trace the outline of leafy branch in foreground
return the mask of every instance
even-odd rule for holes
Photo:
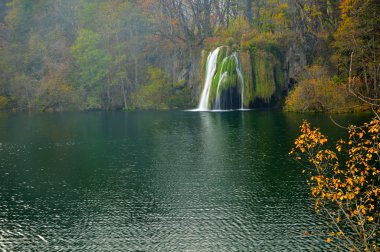
[[[328,142],[327,137],[322,134],[318,128],[311,129],[311,125],[306,121],[300,126],[301,134],[295,141],[295,146],[290,153],[305,166],[303,172],[307,177],[312,196],[315,201],[315,211],[327,219],[328,236],[326,242],[333,244],[340,248],[346,248],[352,251],[378,251],[380,216],[379,210],[380,198],[380,122],[378,118],[374,118],[371,122],[360,127],[348,127],[348,141],[340,140],[336,142],[335,152],[324,145]]]

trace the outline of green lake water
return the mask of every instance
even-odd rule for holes
[[[316,231],[321,223],[313,211],[313,204],[308,195],[308,189],[300,167],[287,156],[300,124],[305,117],[331,137],[337,139],[342,133],[326,115],[287,114],[279,111],[254,111],[222,113],[171,111],[167,112],[120,112],[108,113],[98,112],[76,113],[0,113],[0,251],[222,251],[273,251],[326,250],[328,246]],[[369,117],[345,116],[335,116],[336,120],[344,124],[348,121],[356,123]]]

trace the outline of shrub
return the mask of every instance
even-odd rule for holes
[[[348,141],[339,140],[335,144],[336,151],[326,148],[327,138],[317,128],[311,129],[311,125],[305,121],[301,126],[301,134],[295,141],[295,146],[290,153],[305,166],[303,171],[307,176],[311,194],[315,201],[315,209],[322,217],[326,218],[328,232],[326,241],[334,243],[339,249],[346,248],[351,251],[378,251],[380,212],[379,214],[380,194],[380,122],[378,118],[374,118],[371,122],[361,127],[348,127]]]
[[[6,109],[8,106],[9,101],[7,97],[3,96],[0,96],[0,109]]]
[[[299,112],[319,112],[323,111],[332,112],[344,112],[353,111],[353,109],[361,104],[351,96],[346,85],[330,78],[328,73],[322,66],[313,65],[305,70],[304,74],[300,78],[300,80],[294,88],[294,89],[290,91],[285,103],[285,110]]]
[[[172,84],[167,76],[163,70],[159,68],[149,68],[148,71],[149,76],[147,84],[142,86],[136,91],[132,95],[131,99],[132,105],[131,107],[137,109],[167,109],[171,108],[184,107],[190,103],[190,93],[189,89],[184,85],[187,83],[176,83]]]

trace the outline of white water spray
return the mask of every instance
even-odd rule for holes
[[[244,93],[245,89],[244,87],[245,83],[244,82],[244,78],[239,68],[237,66],[236,70],[238,74],[239,79],[241,83],[241,108],[243,111],[244,107]]]
[[[235,53],[234,51],[233,56],[235,60],[236,66],[236,71],[238,75],[239,80],[241,84],[241,110],[244,110],[244,101],[245,83],[243,75],[240,69],[241,67],[241,65],[236,52]]]
[[[206,78],[204,86],[199,104],[197,110],[200,111],[207,111],[209,108],[208,109],[210,91],[213,77],[216,71],[217,67],[217,60],[219,52],[221,48],[221,47],[216,48],[213,52],[209,54],[207,61],[206,70]]]

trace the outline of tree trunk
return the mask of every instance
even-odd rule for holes
[[[212,33],[210,18],[211,10],[211,1],[209,0],[204,0],[203,4],[204,8],[203,7],[204,15],[204,32],[206,36],[210,36]]]
[[[123,80],[122,83],[122,87],[121,85],[123,97],[124,109],[128,108],[127,107],[127,99],[126,95],[125,84]]]
[[[134,57],[134,67],[135,67],[134,71],[135,79],[134,77],[135,84],[137,87],[139,79],[138,78],[138,58],[136,57]]]
[[[252,27],[253,23],[252,5],[252,0],[246,0],[246,2],[245,15],[250,27]]]
[[[224,17],[222,13],[220,8],[219,3],[218,1],[213,1],[215,10],[217,15],[218,19],[220,25],[224,25]]]
[[[107,110],[110,110],[111,106],[111,101],[110,86],[110,79],[111,78],[107,77],[108,80],[107,83],[108,81],[107,86]]]

